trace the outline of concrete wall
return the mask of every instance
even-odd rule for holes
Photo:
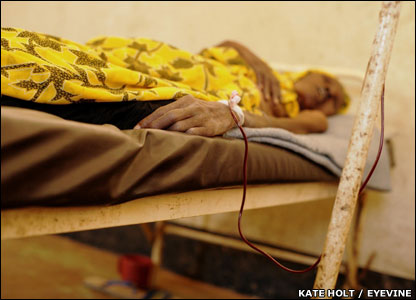
[[[242,42],[266,60],[288,64],[320,65],[352,69],[364,73],[366,68],[378,20],[379,2],[187,2],[15,2],[1,1],[1,25],[18,27],[64,37],[79,42],[84,42],[97,35],[141,36],[165,41],[193,52],[227,39],[234,39]],[[368,199],[364,214],[365,220],[360,262],[363,266],[372,252],[377,252],[371,269],[408,278],[414,278],[415,252],[415,218],[414,165],[415,141],[414,137],[415,67],[415,2],[405,2],[402,6],[401,16],[386,83],[386,128],[393,137],[396,165],[392,172],[393,191],[386,194],[372,193]],[[262,240],[307,251],[311,253],[319,253],[322,248],[331,209],[331,202],[323,200],[314,203],[249,212],[245,221],[249,236]],[[231,215],[203,218],[205,226],[215,229],[223,225],[219,219],[228,220]],[[223,230],[233,231],[235,223],[228,221],[230,228]],[[201,223],[201,219],[193,219],[188,222]]]

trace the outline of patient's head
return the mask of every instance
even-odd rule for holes
[[[294,86],[295,90],[298,95],[298,101],[301,109],[314,109],[322,111],[327,115],[332,115],[337,113],[346,100],[344,91],[339,81],[332,77],[318,72],[311,71],[307,75],[296,81]]]

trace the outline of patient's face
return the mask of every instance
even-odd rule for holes
[[[341,84],[335,79],[320,73],[309,72],[310,73],[296,82],[294,88],[298,95],[299,104],[301,109],[314,109],[322,111],[327,115],[332,115],[336,113],[344,102],[344,93]]]

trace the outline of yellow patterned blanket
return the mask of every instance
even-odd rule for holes
[[[228,99],[233,90],[237,90],[242,97],[240,104],[244,109],[258,114],[261,96],[255,82],[255,74],[244,62],[235,49],[226,47],[216,47],[204,49],[200,54],[193,54],[162,42],[141,38],[100,37],[91,40],[84,45],[56,37],[15,28],[2,28],[1,35],[1,93],[16,98],[40,103],[59,104],[66,104],[83,101],[98,102],[138,101],[176,99],[188,94],[207,101],[217,101],[221,99]],[[282,86],[283,103],[290,117],[295,116],[299,110],[295,95],[291,95],[291,80],[281,74],[276,74]]]

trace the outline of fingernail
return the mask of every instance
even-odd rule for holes
[[[141,126],[139,125],[137,125],[133,128],[136,129],[141,129]]]

